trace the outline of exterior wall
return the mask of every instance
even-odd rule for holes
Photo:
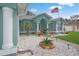
[[[23,30],[23,21],[19,21],[19,28],[20,34]]]
[[[2,8],[1,6],[0,9],[0,50],[2,48],[3,36],[3,17],[2,14],[3,16]]]
[[[77,25],[77,31],[79,31],[79,25]]]
[[[65,31],[73,31],[73,30],[72,26],[66,26],[65,24]]]
[[[79,25],[78,25],[76,26],[75,27],[75,31],[79,31]]]
[[[36,30],[36,23],[34,22],[30,24],[32,24],[30,31],[31,32],[35,32]]]
[[[18,36],[17,38],[18,34],[18,29],[19,31],[18,26],[18,22],[19,20],[17,18],[17,11],[18,10],[14,9],[13,16],[13,42],[14,46],[17,46],[17,42]]]
[[[68,26],[65,25],[65,31],[73,31],[73,26],[72,25]],[[78,29],[77,26],[74,26],[74,31],[79,31],[79,27]]]
[[[64,31],[64,23],[63,19],[59,19],[61,20],[57,20],[56,23],[57,26],[56,29],[57,27],[56,31],[60,32]]]
[[[53,23],[49,23],[48,26],[48,31],[52,32],[50,31],[56,31],[56,22],[54,21]]]

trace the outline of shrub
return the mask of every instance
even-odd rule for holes
[[[49,34],[54,34],[54,32],[49,32]]]
[[[65,32],[65,34],[68,34],[70,32]]]
[[[40,36],[41,35],[45,35],[43,34],[45,33],[41,32],[36,33]]]

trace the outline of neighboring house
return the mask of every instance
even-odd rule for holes
[[[69,20],[65,20],[65,25],[64,23],[65,27],[65,31],[79,31],[79,15],[73,15],[72,17],[71,15]]]
[[[32,26],[31,27],[30,32],[36,32],[34,33],[38,32],[42,31],[41,32],[48,29],[48,32],[63,32],[64,30],[64,25],[63,27],[64,23],[64,19],[62,18],[58,18],[54,19],[50,16],[48,14],[44,13],[37,15],[34,14],[28,11],[27,10],[27,14],[25,16],[23,15],[20,19],[20,33],[25,33],[24,29],[23,28],[23,24],[27,22],[30,22]]]
[[[66,22],[65,25],[65,31],[79,31],[79,20],[70,20]]]

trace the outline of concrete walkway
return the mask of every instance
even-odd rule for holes
[[[74,44],[63,40],[57,39],[54,38],[54,40],[55,48],[53,49],[43,49],[39,46],[39,42],[43,40],[40,38],[40,37],[32,35],[28,36],[22,35],[21,34],[20,39],[18,43],[18,50],[22,51],[25,50],[31,50],[33,54],[33,56],[79,56],[79,45]],[[21,55],[26,56],[31,55],[28,53],[26,52],[23,54],[17,54],[23,56]]]

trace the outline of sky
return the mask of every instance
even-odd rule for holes
[[[57,7],[59,8],[59,16],[65,18],[70,18],[70,16],[74,15],[79,14],[79,3],[31,3],[30,5],[29,3],[28,10],[35,14],[39,14],[46,13],[54,18],[57,18],[58,17],[58,13],[51,13],[51,10]]]

